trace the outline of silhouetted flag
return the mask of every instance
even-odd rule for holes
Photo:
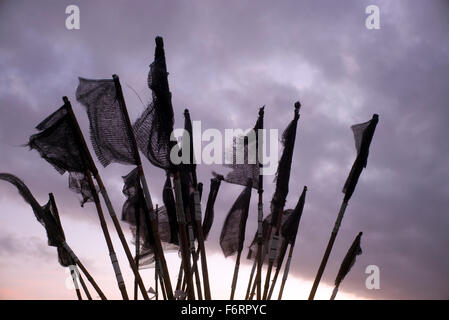
[[[76,100],[86,107],[87,112],[90,124],[90,130],[91,140],[97,157],[103,166],[105,167],[112,162],[116,162],[126,164],[136,164],[135,155],[132,144],[132,139],[129,135],[126,124],[125,116],[120,105],[120,101],[117,97],[117,90],[113,79],[93,80],[79,78],[79,84],[76,93]]]
[[[287,241],[292,245],[295,241],[297,233],[305,202],[305,198],[307,190],[307,187],[305,186],[295,208],[286,221],[282,225],[281,230],[281,234],[285,239]]]
[[[38,151],[41,157],[51,164],[60,174],[64,174],[67,170],[69,173],[69,188],[82,195],[81,205],[89,201],[93,201],[92,193],[87,180],[84,174],[86,169],[90,170],[94,169],[86,166],[87,161],[84,161],[83,150],[79,142],[79,138],[77,132],[73,126],[73,122],[65,106],[62,106],[39,124],[36,127],[40,132],[31,136],[28,143],[29,147]]]
[[[362,254],[362,250],[360,245],[362,233],[361,231],[356,237],[347,253],[344,258],[335,281],[335,286],[338,287],[342,281],[349,272],[354,264],[357,256]]]
[[[174,120],[174,116],[168,82],[163,40],[160,36],[155,39],[156,43],[154,62],[150,66],[150,70],[148,76],[148,85],[152,92],[152,101],[140,117],[136,121],[133,126],[139,150],[145,155],[152,164],[165,170],[172,170],[172,165],[170,158],[170,151],[175,142],[170,141],[170,136],[173,130]]]
[[[12,184],[16,187],[23,198],[32,208],[36,218],[44,227],[46,231],[48,240],[48,245],[51,246],[56,247],[58,252],[58,259],[60,264],[65,267],[74,264],[68,252],[63,248],[62,243],[65,239],[61,228],[54,214],[54,211],[50,200],[44,206],[40,206],[26,185],[17,177],[11,174],[5,173],[0,173],[0,180],[4,180]]]
[[[210,189],[207,201],[205,213],[202,226],[203,228],[204,239],[206,240],[212,226],[214,218],[214,206],[218,192],[220,187],[221,181],[223,178],[220,174],[216,177],[211,179]]]
[[[295,140],[299,115],[300,103],[296,101],[295,106],[294,118],[287,127],[283,133],[281,142],[284,148],[281,158],[279,161],[275,180],[276,184],[275,192],[272,199],[271,204],[272,219],[271,223],[274,227],[277,223],[278,215],[279,211],[283,209],[289,189],[289,183]]]
[[[225,256],[227,257],[243,249],[243,245],[245,236],[245,231],[248,215],[248,211],[251,195],[251,189],[252,183],[248,180],[248,185],[241,193],[233,205],[227,216],[222,229],[220,237],[220,245]]]
[[[357,156],[342,190],[345,194],[344,201],[348,201],[351,197],[354,191],[359,178],[362,171],[365,166],[366,168],[369,151],[369,149],[378,121],[378,115],[374,114],[371,120],[367,122],[355,125],[351,127],[353,131],[355,140],[355,144],[357,152]]]
[[[231,164],[225,164],[222,166],[233,169],[223,178],[225,182],[246,186],[248,179],[252,179],[252,188],[258,189],[259,177],[260,172],[257,146],[258,132],[259,129],[263,129],[263,112],[258,114],[259,115],[254,128],[245,135],[234,137],[232,149],[233,158]],[[240,146],[239,139],[243,145],[243,161],[238,162],[237,155],[237,151]],[[213,172],[214,177],[218,175],[217,173]]]

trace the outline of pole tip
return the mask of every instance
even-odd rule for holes
[[[64,103],[69,103],[69,101],[67,97],[68,96],[63,96],[62,99]]]
[[[260,116],[264,115],[264,111],[265,105],[263,105],[263,106],[259,108],[259,114]]]
[[[163,47],[164,45],[163,38],[161,36],[157,36],[155,39],[156,46],[158,46]]]
[[[118,80],[119,78],[117,74],[113,74],[112,77],[114,80]]]
[[[302,190],[307,191],[308,190],[307,186],[304,186],[304,189]]]
[[[361,237],[363,234],[363,232],[359,232],[358,236]]]
[[[298,102],[295,102],[294,106],[295,108],[295,112],[296,110],[299,111],[301,106],[301,105],[300,101],[296,101]]]

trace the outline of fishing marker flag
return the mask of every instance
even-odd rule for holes
[[[281,158],[279,162],[275,180],[276,184],[275,192],[272,199],[271,204],[272,220],[271,224],[274,226],[277,224],[278,214],[284,207],[289,189],[289,183],[292,160],[297,128],[297,124],[299,117],[299,111],[301,106],[300,102],[296,102],[295,107],[294,118],[287,127],[283,133],[281,142],[284,148]]]
[[[244,241],[246,224],[248,216],[248,210],[250,202],[252,182],[248,180],[248,185],[244,189],[234,203],[227,216],[222,229],[220,237],[220,245],[225,256],[226,257],[230,256],[242,250]]]
[[[362,171],[366,166],[369,152],[369,148],[378,122],[378,115],[375,113],[370,121],[352,126],[351,128],[353,131],[355,140],[355,144],[357,152],[357,156],[352,167],[348,177],[344,185],[342,192],[345,194],[344,201],[348,201],[351,197],[354,191],[359,178]]]
[[[79,84],[76,93],[76,99],[86,108],[90,124],[90,132],[92,144],[98,159],[104,167],[108,166],[111,162],[116,162],[124,164],[136,164],[135,151],[132,145],[132,141],[128,131],[125,116],[122,111],[115,84],[114,79],[94,80],[79,78]]]
[[[93,201],[92,191],[85,176],[86,169],[93,172],[95,168],[88,164],[87,158],[83,151],[78,135],[66,105],[64,105],[41,122],[36,127],[40,132],[31,136],[28,143],[29,148],[37,150],[42,158],[48,162],[61,174],[69,171],[69,188],[74,191],[82,195],[81,205],[89,201]]]

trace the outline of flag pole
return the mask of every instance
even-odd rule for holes
[[[84,150],[85,157],[82,157],[85,162],[85,166],[91,169],[103,197],[112,220],[133,272],[138,281],[140,289],[145,300],[149,299],[142,280],[123,233],[113,207],[101,178],[85,141],[78,123],[73,111],[71,104],[67,97],[62,97],[71,118],[78,137],[79,142]],[[92,178],[90,170],[86,170],[85,174],[92,192],[99,217],[101,226],[107,243],[111,259],[119,286],[123,296],[128,300],[128,297],[115,252],[113,248],[110,236],[104,217],[97,191],[92,180]]]
[[[75,264],[75,269],[80,281],[80,283],[86,296],[88,300],[92,300],[92,298],[84,281],[83,278],[80,273],[76,265]]]
[[[279,293],[278,296],[278,300],[281,300],[283,293],[286,281],[287,281],[288,274],[293,252],[294,247],[295,243],[293,242],[290,246],[288,257],[284,268],[284,271],[282,280]]]
[[[238,252],[235,265],[233,278],[231,287],[231,291],[230,300],[233,300],[234,298],[236,287],[239,270],[241,254],[243,250],[244,234],[244,229],[242,233],[242,228],[246,227],[246,222],[248,215],[250,202],[248,199],[248,204],[247,202],[245,209],[244,207],[245,213],[241,215],[241,219],[239,229],[240,227],[239,237],[239,245]],[[249,179],[247,184],[247,188],[248,187],[253,184],[252,180],[250,179]],[[240,239],[241,236],[242,237],[243,235],[243,239]]]
[[[261,287],[262,267],[263,259],[262,261],[263,239],[262,231],[263,213],[263,176],[260,171],[263,170],[263,164],[261,160],[263,156],[263,142],[261,147],[259,139],[259,132],[256,133],[257,137],[256,142],[257,157],[260,157],[259,164],[259,170],[258,193],[258,221],[257,238],[257,242],[258,248],[256,257],[257,259],[257,271],[255,280],[257,285],[257,300],[261,300]],[[262,123],[262,129],[263,127],[264,109],[265,105],[259,109],[259,118]]]
[[[189,132],[190,138],[190,165],[193,181],[194,192],[193,201],[194,201],[195,219],[199,251],[201,259],[201,265],[203,278],[204,292],[206,300],[211,300],[211,296],[207,263],[206,252],[204,242],[204,236],[201,222],[202,218],[202,214],[200,198],[198,187],[196,171],[194,166],[196,166],[194,158],[193,141],[193,132]],[[191,123],[190,114],[188,109],[185,109],[184,114],[185,117],[188,122]],[[197,258],[195,252],[193,252],[193,257],[194,267],[198,273],[196,264]],[[198,292],[200,295],[201,290],[199,287]]]
[[[344,186],[343,191],[345,194],[335,223],[325,252],[317,273],[308,299],[313,300],[317,290],[320,281],[323,274],[334,243],[342,221],[348,202],[354,191],[360,175],[364,167],[366,167],[370,144],[372,140],[378,121],[378,115],[374,113],[367,127],[363,130],[363,134],[358,147],[357,146],[358,142],[356,137],[356,146],[358,153],[355,161]]]
[[[141,161],[135,137],[130,120],[123,94],[120,82],[118,76],[114,74],[112,77],[114,81],[120,106],[125,119],[125,123],[127,127],[128,134],[131,140],[135,154],[135,159],[137,163],[138,170],[143,191],[145,198],[148,213],[149,213],[153,234],[155,241],[155,254],[159,257],[161,265],[161,271],[163,275],[164,281],[167,291],[168,298],[173,300],[173,293],[170,280],[167,266],[162,247],[157,226],[152,202]]]
[[[272,283],[268,293],[267,300],[270,300],[275,287],[278,276],[285,256],[288,244],[288,242],[284,240],[282,240],[281,246],[279,250],[279,254],[276,268],[274,276],[272,280]]]
[[[308,299],[313,300],[317,290],[320,281],[323,274],[334,243],[340,226],[347,206],[349,201],[343,200],[333,229],[325,252],[320,265],[317,273]]]
[[[135,263],[137,267],[138,268],[139,268],[140,250],[140,225],[141,219],[140,214],[140,210],[135,210],[136,229],[136,233],[135,254]],[[138,281],[135,276],[134,287],[134,300],[138,300]]]
[[[248,284],[247,291],[245,296],[245,300],[248,300],[251,292],[251,286],[253,282],[254,275],[257,265],[258,261],[256,256],[256,259],[254,260],[250,275]]]
[[[269,261],[267,273],[265,283],[263,298],[265,300],[267,296],[271,276],[271,272],[278,248],[278,243],[280,231],[282,220],[283,210],[284,204],[282,204],[280,208],[278,213],[276,225],[276,229],[272,239],[270,251],[269,256]],[[299,119],[299,110],[301,106],[299,101],[294,104],[295,110],[295,119]],[[285,198],[284,201],[285,203]]]
[[[184,272],[184,278],[186,279],[187,289],[187,295],[190,300],[194,300],[195,298],[192,276],[190,261],[190,257],[188,240],[186,230],[186,216],[184,212],[183,201],[182,197],[181,188],[180,176],[179,171],[174,172],[173,183],[175,192],[176,208],[177,217],[179,229],[180,242],[181,246],[182,264]]]

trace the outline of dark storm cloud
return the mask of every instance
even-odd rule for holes
[[[448,5],[442,1],[426,5],[418,1],[354,1],[343,4],[332,1],[285,1],[275,4],[269,1],[145,2],[82,1],[37,3],[11,1],[0,4],[0,109],[0,170],[15,173],[22,177],[44,202],[48,192],[54,191],[63,210],[83,217],[91,215],[81,213],[75,195],[67,189],[67,177],[61,177],[35,153],[18,146],[26,142],[36,124],[61,104],[61,96],[69,95],[86,137],[88,130],[86,113],[74,100],[77,76],[103,78],[117,72],[121,77],[131,117],[135,119],[143,107],[129,86],[146,102],[150,96],[146,84],[146,74],[153,55],[155,35],[164,35],[177,127],[183,126],[182,110],[189,106],[193,120],[201,119],[203,128],[250,128],[256,119],[258,106],[266,105],[266,127],[283,130],[293,115],[293,103],[300,98],[303,105],[299,124],[287,207],[294,207],[303,185],[308,185],[309,189],[291,272],[310,279],[314,276],[332,228],[342,196],[341,189],[356,153],[349,125],[368,120],[373,113],[380,113],[380,120],[371,149],[368,165],[351,200],[323,280],[332,283],[342,258],[356,234],[363,230],[362,247],[364,252],[342,286],[342,290],[374,298],[448,298],[449,258],[447,254],[449,216],[446,211],[449,204],[449,150],[446,122],[449,117],[447,79],[449,72]],[[216,219],[208,245],[218,251],[218,235],[230,202],[239,192],[241,188],[223,184],[217,199]],[[132,168],[112,165],[101,170],[117,209],[121,207],[121,177]],[[65,6],[73,3],[79,4],[81,11],[81,30],[68,32],[64,27]],[[381,11],[381,29],[373,31],[364,27],[364,8],[370,4],[379,4]],[[381,291],[367,291],[364,285],[366,265],[377,264],[381,271]],[[152,193],[159,200],[164,176],[159,169],[145,166]],[[265,177],[264,206],[267,213],[273,190],[272,177]],[[199,178],[208,190],[211,171],[220,167],[199,166]],[[247,239],[252,238],[256,225],[254,195],[248,225]],[[15,197],[15,190],[1,186],[1,191]],[[92,206],[82,210],[93,214]]]

